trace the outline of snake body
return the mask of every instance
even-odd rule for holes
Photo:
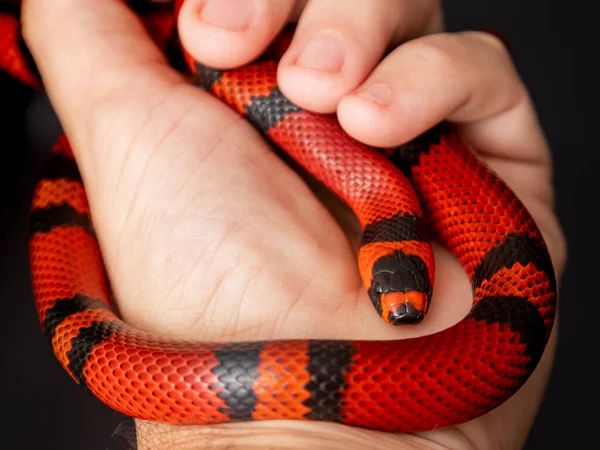
[[[276,85],[277,61],[264,59],[232,71],[218,71],[197,64],[183,50],[181,55],[196,84],[217,97],[255,125],[271,141],[352,207],[364,231],[358,258],[360,274],[378,315],[390,323],[419,322],[428,307],[434,280],[434,262],[428,236],[435,238],[457,257],[472,283],[473,307],[459,323],[434,335],[397,341],[287,340],[229,343],[176,341],[140,331],[124,323],[111,308],[109,286],[89,210],[84,185],[67,138],[63,135],[51,151],[33,197],[31,209],[30,261],[34,296],[41,326],[62,366],[73,379],[114,410],[136,418],[174,424],[210,424],[236,421],[280,419],[330,421],[378,430],[408,432],[427,430],[462,423],[493,410],[516,392],[535,369],[552,330],[556,307],[556,282],[552,263],[540,231],[519,198],[492,172],[482,164],[449,126],[443,123],[398,149],[370,149],[346,136],[334,117],[308,113],[286,99]],[[19,2],[0,1],[0,68],[35,89],[43,88],[20,35]],[[163,9],[139,11],[157,42],[167,51],[176,15]]]

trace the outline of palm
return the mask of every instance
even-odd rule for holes
[[[91,144],[102,146],[102,154],[115,165],[114,178],[102,180],[103,188],[89,193],[108,271],[123,317],[132,324],[161,333],[200,339],[222,339],[227,340],[304,337],[337,338],[395,338],[427,333],[444,327],[462,316],[469,304],[468,282],[448,284],[445,280],[459,276],[462,269],[439,255],[442,265],[436,286],[438,295],[431,316],[422,327],[402,330],[389,328],[376,314],[359,279],[352,242],[357,242],[357,233],[344,234],[340,226],[302,179],[277,156],[251,127],[224,106],[193,87],[177,84],[156,107],[147,103],[136,108],[150,112],[141,117],[135,115],[137,123],[121,123],[122,132],[109,140]],[[454,303],[443,312],[444,298],[462,298],[461,305]]]

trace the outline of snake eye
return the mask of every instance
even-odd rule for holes
[[[374,290],[377,294],[381,294],[383,293],[383,289],[380,283],[378,282],[377,281],[373,288]]]

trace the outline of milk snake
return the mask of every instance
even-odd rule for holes
[[[276,85],[277,60],[266,57],[236,70],[220,71],[199,65],[179,47],[174,25],[177,12],[163,6],[154,9],[138,1],[132,3],[155,40],[181,69],[190,73],[196,86],[207,90],[254,124],[267,138],[344,200],[353,210],[364,229],[357,267],[377,314],[388,324],[419,323],[429,306],[434,279],[434,263],[429,238],[437,239],[457,257],[471,280],[474,304],[464,319],[449,329],[425,337],[394,341],[299,340],[226,343],[199,343],[166,339],[129,327],[111,311],[108,283],[90,215],[83,183],[67,138],[63,134],[51,152],[33,196],[31,209],[30,262],[35,301],[41,325],[55,354],[68,374],[110,407],[135,418],[175,424],[207,424],[249,420],[287,419],[332,421],[370,429],[410,432],[459,424],[489,412],[514,394],[534,371],[552,330],[556,307],[556,282],[553,266],[539,228],[515,194],[476,158],[448,124],[441,124],[411,142],[394,149],[370,149],[346,136],[334,117],[305,112],[285,98]],[[4,0],[0,2],[0,68],[33,89],[44,90],[39,75],[21,35],[19,1]]]

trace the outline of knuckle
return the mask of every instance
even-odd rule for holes
[[[413,58],[433,70],[443,71],[450,73],[472,71],[474,66],[485,64],[488,68],[493,67],[503,73],[507,73],[508,69],[513,67],[511,56],[508,48],[502,39],[492,33],[481,31],[471,31],[458,33],[440,33],[423,37],[406,43],[402,46],[409,52]]]
[[[439,69],[446,70],[455,68],[458,65],[452,49],[453,41],[453,37],[445,34],[443,40],[438,38],[440,35],[430,38],[424,38],[408,42],[405,46],[406,50],[412,53],[417,60],[434,69]]]

